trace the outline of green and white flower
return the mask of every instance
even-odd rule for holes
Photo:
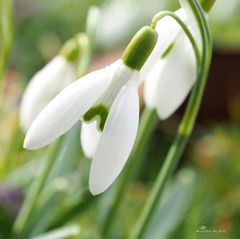
[[[166,16],[157,23],[156,30],[159,36],[158,41],[152,53],[142,68],[140,77],[142,81],[145,81],[144,92],[144,96],[147,107],[156,109],[160,119],[165,119],[175,112],[175,111],[184,101],[195,83],[197,76],[197,64],[195,54],[192,46],[188,38],[177,22],[169,16]],[[197,23],[193,15],[185,5],[185,1],[180,1],[183,7],[175,13],[188,27],[194,37],[200,52],[201,46],[200,36]]]
[[[91,164],[89,180],[89,185],[91,193],[95,195],[105,191],[112,183],[120,173],[130,154],[134,144],[137,132],[139,119],[139,108],[138,85],[139,72],[142,66],[150,54],[155,45],[157,38],[156,32],[149,27],[144,27],[136,34],[126,49],[121,59],[106,68],[90,73],[81,78],[68,86],[49,103],[33,122],[25,138],[24,147],[28,149],[36,149],[46,146],[69,130],[77,121],[82,120],[84,124],[81,138],[83,143],[86,154],[94,155]],[[94,140],[89,133],[97,134]]]
[[[63,47],[59,55],[55,57],[42,69],[34,75],[27,86],[23,96],[20,108],[20,119],[21,127],[26,131],[31,125],[33,121],[41,111],[59,92],[76,79],[76,71],[75,62],[74,62],[78,55],[78,48],[77,39],[73,38],[66,43]]]

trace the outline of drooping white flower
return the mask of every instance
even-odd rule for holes
[[[156,42],[156,33],[149,27],[144,27],[136,34],[123,54],[122,58],[106,68],[90,73],[69,85],[52,100],[37,117],[32,124],[26,135],[24,143],[24,147],[28,149],[36,149],[46,146],[69,130],[77,121],[81,120],[85,122],[82,131],[81,140],[86,154],[90,156],[94,155],[91,164],[89,180],[89,187],[92,194],[96,195],[106,190],[118,176],[126,162],[133,147],[137,132],[139,120],[139,108],[138,85],[139,71],[154,47]]]
[[[33,121],[44,107],[46,106],[48,102],[52,99],[64,88],[69,84],[74,81],[75,77],[75,73],[73,64],[67,60],[62,56],[57,56],[44,67],[43,69],[36,73],[30,81],[24,93],[21,104],[20,109],[20,120],[22,128],[26,130],[30,127]]]
[[[166,16],[157,23],[156,30],[159,36],[158,41],[152,53],[142,68],[140,78],[145,81],[144,92],[144,97],[147,107],[156,109],[160,119],[165,119],[175,112],[175,111],[184,101],[195,83],[197,75],[197,65],[194,51],[189,40],[177,22],[173,18]],[[185,1],[180,1],[182,5],[181,9],[174,13],[179,17],[187,24],[197,43],[199,50],[201,49],[201,43],[198,26],[193,15],[185,5]]]
[[[60,54],[55,57],[42,69],[34,75],[28,84],[22,98],[22,101],[20,107],[20,123],[22,128],[26,131],[31,125],[33,121],[41,111],[59,92],[76,79],[76,71],[75,62],[74,62],[78,55],[78,46],[77,37],[74,38],[67,41],[60,52]],[[80,36],[83,37],[83,35]]]

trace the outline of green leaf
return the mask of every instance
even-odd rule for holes
[[[68,174],[71,174],[73,170],[76,170],[83,156],[81,149],[79,136],[80,132],[80,126],[81,125],[77,124],[65,135],[63,144],[64,146],[61,151],[49,177],[49,181],[59,176],[64,176]]]
[[[23,188],[29,185],[33,180],[33,178],[37,177],[39,173],[39,167],[43,158],[44,157],[39,157],[24,164],[20,166],[11,172],[5,180],[4,183],[5,185],[12,186],[20,188]]]
[[[68,185],[66,180],[64,179],[59,179],[61,178],[54,180],[51,185],[48,189],[46,193],[40,197],[39,204],[33,218],[28,226],[27,234],[34,235],[36,235],[42,233],[46,230],[58,211],[61,206],[63,201],[65,198],[67,193],[67,189]]]
[[[79,235],[80,231],[80,227],[77,225],[73,225],[71,226],[63,227],[59,229],[51,231],[51,232],[34,237],[31,239],[63,239],[71,237],[75,237],[75,238]]]
[[[144,239],[166,239],[169,235],[169,234],[173,232],[181,222],[189,207],[192,199],[194,188],[194,179],[195,179],[193,171],[189,169],[181,170],[176,179],[172,184],[167,192],[166,192],[162,201],[159,205],[150,222],[147,230],[144,236]]]

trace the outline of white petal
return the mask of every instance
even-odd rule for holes
[[[20,108],[20,122],[23,129],[26,130],[28,129],[33,121],[43,108],[64,88],[69,84],[75,80],[74,65],[61,56],[57,56],[41,70],[36,74],[32,78],[25,91],[23,96]]]
[[[180,0],[180,3],[186,14],[187,18],[187,22],[191,29],[190,29],[193,35],[194,35],[197,42],[198,47],[200,52],[201,52],[202,46],[201,37],[198,24],[194,14],[189,7],[189,5],[188,0]]]
[[[136,80],[131,80],[126,86],[121,89],[113,104],[108,117],[94,157],[91,166],[89,180],[89,187],[92,194],[96,195],[106,190],[110,186],[120,173],[128,158],[133,147],[137,132],[139,119],[139,99],[137,89],[137,84]]]
[[[163,54],[172,43],[180,32],[181,28],[177,22],[172,18],[168,16],[166,16],[157,23],[156,30],[158,34],[158,40],[154,49],[146,62],[142,68],[140,72],[140,83],[144,80],[145,80],[153,65],[156,61],[160,59]],[[183,9],[180,9],[174,13],[177,15],[184,21],[186,20],[185,11],[184,13]]]
[[[153,66],[144,83],[144,100],[147,107],[152,109],[155,108],[156,108],[156,98],[158,94],[158,81],[162,80],[160,79],[161,75],[160,75],[163,70],[165,66],[165,62],[162,60],[157,60],[153,65]]]
[[[145,83],[144,91],[145,101],[148,107],[156,107],[158,114],[161,119],[165,119],[169,117],[182,103],[184,101],[196,80],[196,62],[194,53],[191,45],[188,40],[183,33],[176,42],[173,48],[167,57],[163,60],[159,60],[154,66],[147,79]]]
[[[113,72],[112,77],[110,77],[110,82],[108,88],[105,93],[103,98],[100,101],[110,108],[113,102],[121,89],[132,79],[140,78],[139,77],[139,71],[134,70],[127,66],[121,61],[123,60],[117,60],[114,66],[116,65],[116,69],[115,71],[111,71]]]
[[[96,71],[85,76],[76,81],[67,87],[50,102],[38,116],[34,121],[27,133],[24,143],[24,147],[28,149],[35,149],[40,148],[47,145],[70,129],[80,118],[102,95],[106,89],[109,81],[108,77],[110,72],[109,67],[101,70]]]
[[[89,158],[93,158],[94,155],[100,138],[101,134],[97,129],[97,121],[93,121],[95,122],[85,123],[83,121],[81,129],[81,136],[80,134],[82,148],[85,155],[86,156]]]

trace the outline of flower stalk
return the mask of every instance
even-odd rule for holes
[[[4,76],[8,61],[12,44],[13,38],[13,4],[12,0],[0,0],[0,43],[1,41],[0,50],[0,97],[2,97],[3,92],[4,88]],[[3,102],[2,98],[0,101],[1,103]]]
[[[149,198],[137,223],[130,237],[132,239],[138,239],[143,238],[145,231],[158,203],[162,196],[164,189],[169,178],[173,172],[178,162],[181,157],[192,131],[200,106],[206,82],[209,68],[211,60],[212,50],[212,40],[209,32],[209,28],[205,18],[203,10],[200,4],[195,0],[184,1],[192,11],[197,21],[201,36],[202,45],[203,45],[201,62],[199,70],[198,79],[192,93],[185,113],[181,123],[178,130],[176,137],[170,149],[162,167],[155,182]]]
[[[213,6],[216,0],[200,0],[202,6],[205,12],[209,12]]]
[[[91,6],[88,12],[85,34],[80,37],[79,38],[81,49],[80,48],[81,54],[77,70],[77,78],[83,77],[82,76],[86,73],[90,63],[91,59],[91,55],[90,53],[94,51],[94,42],[96,30],[97,23],[99,16],[99,8],[95,6]]]

